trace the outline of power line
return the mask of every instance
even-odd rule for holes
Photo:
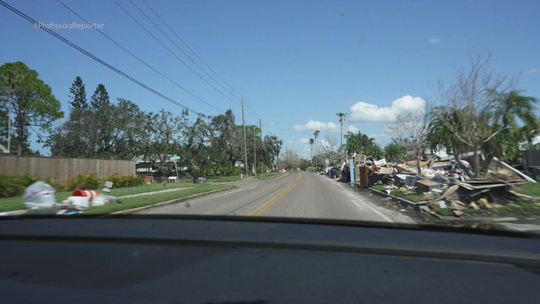
[[[168,24],[145,0],[142,0],[146,5],[161,21],[190,51],[209,69],[220,79],[226,84],[234,91],[242,96],[242,94],[228,83],[218,74],[183,40]],[[131,0],[130,1],[149,21],[183,53],[208,76],[224,89],[227,90],[227,89],[211,76],[200,66],[184,51],[157,26],[137,5]],[[251,111],[255,115],[254,119],[257,120],[256,116],[257,117],[261,117],[250,103],[246,103],[247,105],[248,112]],[[234,102],[238,105],[240,104]]]
[[[261,117],[257,115],[256,116],[253,110],[251,108],[247,107],[248,113],[253,119],[258,120]],[[259,118],[255,117],[258,116]]]
[[[39,132],[36,130],[31,126],[28,126],[41,137],[47,137],[49,136],[44,136]]]
[[[172,43],[185,55],[200,69],[209,77],[219,85],[225,90],[227,91],[227,88],[226,88],[214,78],[210,75],[199,65],[180,47],[157,25],[131,0],[129,0],[139,11],[143,15]],[[167,24],[147,2],[143,0],[146,5],[165,25],[194,55],[212,71],[225,83],[234,91],[240,94],[242,94],[229,84],[221,77],[209,66],[198,55],[194,50],[190,48],[184,40],[178,36],[176,32]],[[251,112],[250,116],[251,116],[257,121],[260,116],[255,110],[253,106],[249,103],[246,103],[247,107],[248,113]],[[236,104],[240,105],[239,103],[226,96],[219,91],[221,94]],[[196,74],[200,77],[202,76]]]
[[[171,43],[172,43],[192,62],[200,69],[209,77],[220,86],[227,92],[230,91],[208,73],[194,60],[180,47],[157,25],[131,0],[129,1],[148,19]],[[159,17],[155,11],[146,3],[145,3],[155,15]],[[234,91],[230,93],[234,96]],[[163,21],[161,18],[160,19]]]
[[[248,106],[251,107],[252,111],[254,111],[256,115],[256,116],[261,117],[255,110],[253,106],[248,102]],[[247,98],[246,99],[247,101]]]
[[[47,28],[42,25],[40,28],[56,38],[67,44],[73,48],[94,60],[108,68],[112,70],[116,73],[131,81],[156,95],[174,104],[183,108],[191,111],[197,114],[202,114],[170,98],[155,90],[143,83],[137,80],[125,73],[102,60],[68,40],[62,36]],[[38,24],[38,22],[27,15],[23,13],[6,3],[2,0],[0,0],[0,4],[26,20],[33,24]]]
[[[211,104],[200,98],[189,91],[174,81],[157,70],[135,55],[117,42],[112,38],[98,28],[95,28],[97,31],[107,38],[116,45],[149,68],[181,89],[190,95],[198,100],[219,111],[220,112],[224,113],[224,111],[219,109]],[[58,2],[71,12],[82,20],[89,24],[93,24],[81,16],[76,12],[65,4],[59,0],[56,1]]]
[[[220,79],[226,84],[235,92],[237,92],[240,96],[244,96],[243,95],[227,82],[216,72],[192,49],[189,46],[172,28],[168,25],[152,7],[144,0],[143,1],[148,7],[165,25],[189,50],[211,71]]]
[[[143,25],[117,2],[116,0],[113,0],[125,13],[141,27],[150,35],[160,44],[166,49],[178,60],[182,63],[195,74],[211,87],[226,98],[239,105],[238,103],[224,94],[214,86],[210,83],[203,77],[199,74],[192,68],[180,58],[164,44]],[[134,4],[137,9],[139,8]]]

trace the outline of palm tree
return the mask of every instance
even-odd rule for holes
[[[343,122],[344,122],[347,115],[348,114],[340,112],[335,114],[339,117],[339,120],[341,124],[341,129],[340,138],[341,142],[340,143],[340,147],[344,144],[342,143],[343,137],[343,133],[342,135],[343,129]]]
[[[371,146],[375,143],[375,139],[370,137],[365,134],[362,134],[360,130],[357,134],[349,132],[345,135],[346,141],[346,150],[348,154],[359,153],[364,153],[367,148]]]
[[[491,140],[484,143],[483,147],[486,157],[486,162],[483,167],[484,171],[493,157],[496,156],[507,162],[514,163],[519,162],[520,152],[520,143],[525,142],[532,143],[533,138],[537,135],[540,127],[540,120],[534,115],[535,108],[534,104],[538,100],[533,97],[521,95],[522,91],[514,90],[507,93],[497,94],[497,109],[496,113],[497,117],[496,123],[505,128]],[[520,120],[523,124],[521,127]]]
[[[529,132],[538,129],[540,125],[538,118],[535,116],[534,112],[537,108],[532,104],[537,103],[537,99],[533,97],[519,95],[523,92],[518,90],[514,90],[508,93],[502,94],[498,97],[499,111],[501,118],[501,122],[503,126],[507,126],[515,129],[517,134],[521,135],[518,129],[518,119],[524,123],[524,127],[527,127],[522,131]],[[527,136],[527,133],[522,135]]]
[[[467,111],[467,109],[449,109],[441,107],[436,107],[429,113],[430,117],[429,118],[430,122],[428,126],[428,140],[430,143],[431,150],[440,150],[443,146],[448,154],[451,152],[459,164],[461,163],[460,159],[460,155],[471,150],[471,148],[459,139],[451,130],[448,126],[448,121],[460,133],[464,133],[465,131],[460,120],[461,116],[460,111]]]
[[[316,141],[317,137],[319,136],[320,132],[319,130],[316,130],[313,135],[314,135],[316,148],[317,148]]]
[[[311,150],[310,167],[313,162],[312,147],[313,149],[314,140],[312,137],[309,141],[310,146]]]

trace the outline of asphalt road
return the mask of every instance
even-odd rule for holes
[[[379,206],[380,197],[358,194],[352,187],[345,183],[341,183],[323,176],[305,172],[293,172],[273,179],[262,181],[248,181],[236,183],[237,189],[206,196],[186,201],[176,204],[142,210],[137,214],[186,214],[209,215],[232,215],[251,216],[316,218],[353,220],[396,223],[415,223],[411,218],[402,213]]]

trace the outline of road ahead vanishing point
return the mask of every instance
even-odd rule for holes
[[[305,172],[294,172],[272,179],[264,181],[237,182],[239,188],[229,191],[161,207],[157,207],[139,211],[138,214],[184,214],[207,215],[223,215],[281,217],[314,218],[396,223],[415,223],[411,218],[401,213],[378,206],[371,197],[361,195],[346,183],[341,183],[323,176]]]

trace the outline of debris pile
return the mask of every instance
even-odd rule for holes
[[[60,203],[56,202],[55,193],[54,188],[48,184],[41,181],[38,181],[26,188],[23,197],[26,211],[2,212],[0,216],[34,215],[72,215],[82,213],[91,206],[102,206],[106,204],[115,202],[122,203],[113,196],[99,194],[99,192],[94,190],[75,190],[70,197]],[[112,187],[112,183],[109,185]]]
[[[514,203],[519,197],[513,190],[518,186],[534,180],[498,159],[494,158],[488,167],[486,178],[473,178],[473,168],[469,162],[462,159],[458,161],[454,159],[442,161],[436,156],[430,158],[426,161],[420,161],[420,171],[418,169],[416,160],[400,163],[389,163],[384,159],[376,160],[369,156],[363,155],[354,155],[351,159],[338,168],[331,168],[332,172],[337,171],[341,172],[340,181],[358,185],[363,188],[369,188],[375,185],[384,185],[383,189],[388,195],[395,191],[401,191],[403,198],[413,194],[422,195],[422,201],[416,203],[420,210],[430,213],[444,209],[450,210],[443,213],[458,216],[465,214],[462,210],[469,209],[477,210],[482,209],[491,209]],[[336,174],[329,172],[330,177],[338,178]]]

